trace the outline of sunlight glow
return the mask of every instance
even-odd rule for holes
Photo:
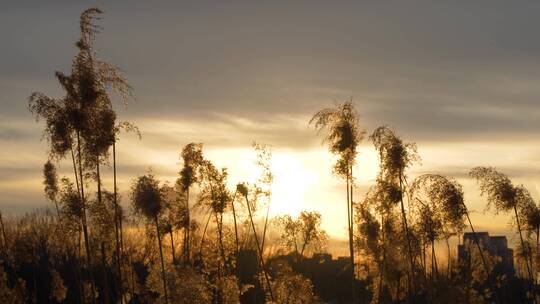
[[[273,189],[273,202],[270,209],[272,214],[277,214],[284,213],[293,216],[297,216],[302,210],[303,202],[306,202],[307,193],[316,183],[316,172],[309,170],[301,161],[299,156],[291,153],[281,153],[274,156],[273,161],[274,180]]]

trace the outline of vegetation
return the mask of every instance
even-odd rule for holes
[[[332,261],[325,253],[328,249],[328,236],[322,228],[323,216],[315,211],[302,211],[297,217],[282,215],[270,218],[273,179],[271,147],[253,143],[260,176],[254,183],[235,180],[231,188],[227,168],[219,168],[205,155],[202,143],[187,143],[180,153],[181,164],[176,182],[161,182],[151,171],[132,180],[129,198],[131,205],[124,211],[117,186],[116,153],[120,130],[139,132],[133,124],[118,121],[111,96],[120,96],[124,104],[131,95],[131,88],[117,68],[98,59],[93,42],[99,28],[95,21],[102,11],[93,7],[83,12],[80,19],[81,36],[76,45],[78,52],[73,60],[70,74],[54,73],[66,95],[55,99],[37,91],[29,96],[29,111],[45,123],[44,135],[49,145],[49,156],[43,168],[44,195],[54,206],[54,213],[48,209],[34,212],[21,217],[0,217],[0,298],[7,303],[322,303],[455,303],[457,298],[466,303],[537,303],[537,274],[540,269],[540,208],[523,185],[515,186],[507,176],[493,168],[479,167],[470,170],[488,204],[498,212],[513,212],[520,243],[517,256],[518,276],[502,269],[501,258],[488,250],[478,237],[472,224],[461,184],[454,178],[436,174],[424,174],[412,179],[408,174],[409,168],[420,160],[415,143],[405,143],[391,127],[383,126],[375,129],[368,138],[378,154],[379,168],[376,180],[360,200],[355,201],[356,180],[353,173],[360,144],[365,132],[359,127],[359,116],[351,100],[316,112],[309,122],[325,134],[324,141],[337,159],[332,172],[345,180],[349,257]],[[459,237],[467,228],[472,231],[474,242],[462,244],[466,254],[458,261],[452,254],[449,239]],[[103,183],[102,168],[109,165],[112,149],[113,185]],[[72,176],[59,177],[57,167],[62,161],[69,164]],[[441,261],[435,247],[443,241],[447,248],[446,261]],[[280,240],[273,243],[267,235],[276,231]]]
[[[358,115],[351,101],[338,105],[334,108],[326,108],[316,112],[310,120],[310,124],[314,124],[319,131],[327,131],[324,142],[328,143],[330,152],[339,156],[339,158],[334,166],[334,173],[346,180],[347,215],[349,240],[349,250],[351,262],[351,270],[352,296],[353,302],[356,302],[355,264],[353,227],[354,211],[354,202],[353,198],[354,182],[353,169],[356,159],[358,145],[362,139],[364,132],[359,128]]]

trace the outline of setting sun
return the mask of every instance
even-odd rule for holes
[[[274,174],[273,193],[273,203],[271,206],[271,213],[276,214],[284,213],[293,216],[297,216],[301,210],[310,209],[309,206],[308,192],[313,190],[313,188],[317,183],[317,176],[316,172],[310,170],[306,165],[305,160],[303,162],[300,154],[282,152],[274,154],[272,161],[272,166]],[[316,206],[311,206],[311,209],[316,209]]]

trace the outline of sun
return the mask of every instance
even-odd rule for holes
[[[273,181],[271,187],[272,194],[269,211],[271,216],[286,214],[293,216],[298,215],[302,210],[309,209],[306,205],[309,200],[309,193],[316,185],[318,180],[316,166],[313,166],[313,160],[305,152],[288,150],[272,149],[272,156],[270,160],[271,169],[273,176]],[[238,182],[247,182],[251,184],[256,184],[261,174],[261,169],[255,164],[256,158],[256,153],[251,149],[209,149],[207,153],[210,159],[214,159],[218,166],[224,165],[228,163],[233,163],[236,165],[230,169],[229,183],[231,188],[234,188]]]
[[[307,194],[309,190],[316,182],[316,176],[315,172],[311,171],[302,159],[300,155],[291,152],[287,153],[275,153],[272,160],[272,169],[274,174],[273,193],[272,202],[270,209],[270,214],[288,214],[292,216],[296,216],[302,211],[307,198]]]

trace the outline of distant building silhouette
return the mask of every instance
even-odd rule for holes
[[[310,257],[302,257],[298,263],[297,255],[292,253],[287,255],[280,255],[271,258],[269,264],[280,260],[285,261],[292,266],[293,270],[310,279],[313,284],[314,292],[326,303],[337,304],[352,303],[351,294],[351,259],[347,256],[340,256],[334,259],[332,255],[327,253],[315,253]],[[358,293],[361,300],[359,303],[369,303],[371,296],[368,291],[368,282],[357,280],[356,283]]]
[[[486,250],[493,256],[499,257],[500,261],[496,267],[502,272],[509,275],[514,275],[514,270],[513,249],[509,248],[506,236],[490,236],[488,232],[477,232],[476,235],[482,247]],[[468,232],[463,234],[463,244],[458,245],[458,261],[463,262],[467,260],[468,256],[468,250],[469,246],[476,246],[473,232]]]

